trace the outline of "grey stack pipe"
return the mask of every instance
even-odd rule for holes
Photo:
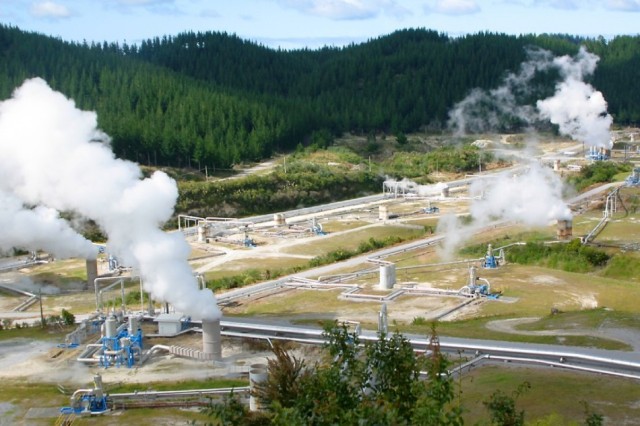
[[[94,284],[95,280],[98,276],[97,261],[96,259],[87,259],[86,262],[87,285],[87,289],[88,289]]]
[[[202,326],[203,352],[211,359],[218,361],[222,359],[221,352],[221,338],[220,319],[216,320],[202,320]]]
[[[259,411],[264,407],[262,407],[259,399],[256,394],[256,385],[263,383],[268,380],[268,369],[267,365],[263,364],[252,364],[250,367],[249,377],[250,381],[250,396],[249,407],[250,411]]]

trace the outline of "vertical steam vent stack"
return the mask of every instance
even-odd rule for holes
[[[203,352],[212,360],[217,361],[222,359],[221,352],[221,337],[220,320],[203,320],[202,323]]]
[[[387,307],[386,303],[382,303],[381,309],[379,313],[378,324],[378,332],[382,334],[388,334],[388,318]]]
[[[199,223],[197,227],[197,241],[201,243],[205,242],[206,238],[206,225],[202,223]]]
[[[280,226],[286,225],[286,221],[285,217],[283,213],[277,213],[275,214],[274,215],[274,221],[275,225]]]
[[[267,365],[263,364],[252,364],[250,367],[249,377],[250,381],[250,396],[249,407],[250,411],[258,411],[262,410],[262,405],[260,399],[256,395],[256,386],[267,381],[268,377],[268,369]]]
[[[387,206],[379,206],[379,220],[387,220],[389,219],[389,215]]]
[[[557,238],[561,240],[566,240],[572,237],[572,219],[563,219],[557,221]]]
[[[474,266],[470,266],[469,271],[469,277],[468,286],[472,288],[476,286],[477,276],[477,268]]]
[[[95,280],[98,276],[97,264],[97,260],[95,259],[91,259],[93,260],[86,260],[87,285],[87,288],[93,288],[93,287]]]

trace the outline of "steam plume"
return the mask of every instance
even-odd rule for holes
[[[609,147],[611,138],[610,129],[612,118],[607,112],[607,104],[602,94],[583,80],[594,73],[599,58],[582,47],[574,58],[568,55],[555,57],[548,51],[540,49],[531,49],[527,52],[528,60],[522,63],[517,73],[510,73],[504,80],[500,87],[487,91],[475,89],[463,100],[456,104],[449,114],[449,125],[458,137],[468,132],[476,133],[496,131],[507,121],[515,119],[530,127],[540,121],[549,121],[558,126],[561,133],[590,146]],[[562,79],[555,85],[555,93],[546,99],[538,100],[535,108],[531,105],[523,104],[521,100],[530,95],[532,82],[537,73],[556,69]]]
[[[163,172],[156,172],[150,178],[142,179],[140,168],[134,163],[116,159],[108,145],[108,137],[98,129],[96,113],[77,110],[73,101],[54,91],[40,78],[27,81],[15,91],[12,98],[0,103],[0,190],[13,200],[14,213],[18,212],[33,223],[55,223],[58,231],[53,239],[62,244],[62,235],[77,244],[75,253],[87,257],[96,255],[88,253],[90,243],[78,235],[72,235],[71,228],[60,223],[61,219],[53,220],[57,212],[73,212],[95,221],[109,236],[109,251],[124,263],[141,272],[145,288],[154,299],[171,303],[176,309],[202,319],[215,319],[220,315],[213,293],[209,291],[200,291],[187,261],[189,246],[181,236],[164,233],[159,227],[170,218],[178,195],[176,183]],[[35,237],[30,245],[42,245]],[[7,240],[4,245],[16,244]],[[24,206],[36,206],[32,210]]]
[[[563,181],[551,170],[533,162],[521,174],[511,175],[506,173],[496,176],[495,180],[488,185],[488,179],[477,180],[473,182],[469,189],[470,195],[475,198],[472,203],[470,211],[473,221],[469,224],[464,224],[455,216],[444,217],[438,222],[437,231],[445,236],[442,246],[441,255],[446,258],[450,257],[455,249],[472,234],[486,227],[496,220],[515,221],[526,226],[536,227],[545,226],[551,221],[571,218],[571,211],[562,198]]]
[[[0,189],[0,253],[5,253],[14,248],[33,250],[43,249],[59,258],[80,257],[95,258],[96,250],[92,243],[88,241],[69,226],[68,222],[62,220],[56,210],[43,206],[38,206],[32,209],[27,209],[20,200],[11,194]]]
[[[597,91],[589,84],[583,81],[584,77],[591,75],[595,70],[599,58],[582,47],[575,58],[565,56],[554,58],[553,64],[558,67],[564,78],[556,87],[556,91],[553,96],[537,102],[537,107],[543,119],[547,119],[558,125],[561,133],[590,146],[605,147],[611,147],[611,140],[610,127],[613,121],[611,115],[607,113],[607,104],[601,92]]]
[[[583,80],[594,73],[599,58],[582,47],[575,57],[565,56],[555,57],[548,51],[537,49],[528,51],[528,60],[521,64],[518,72],[509,74],[501,86],[490,91],[475,89],[451,110],[449,124],[458,136],[468,131],[477,132],[498,131],[506,120],[517,119],[531,130],[538,121],[548,121],[557,125],[561,133],[590,146],[609,147],[611,142],[610,129],[612,118],[607,112],[607,104],[602,94]],[[485,180],[475,182],[470,189],[471,195],[479,197],[471,204],[472,224],[464,225],[455,217],[442,218],[438,225],[438,231],[446,235],[442,253],[447,256],[469,235],[498,219],[516,221],[531,226],[542,226],[554,220],[571,218],[570,210],[562,199],[563,183],[555,174],[532,161],[528,165],[525,173],[512,177],[505,174],[499,176],[490,184]],[[532,94],[533,80],[537,73],[556,69],[561,80],[555,85],[555,92],[552,96],[536,101],[535,107],[520,102]],[[537,142],[534,137],[529,141]]]

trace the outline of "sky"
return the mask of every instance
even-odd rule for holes
[[[594,37],[602,36],[608,39],[618,35],[638,35],[640,26],[640,0],[0,0],[0,22],[26,30],[58,37],[66,41],[111,42],[134,44],[155,36],[174,35],[187,31],[222,31],[274,48],[293,49],[306,47],[313,49],[327,45],[338,46],[362,42],[406,28],[428,28],[454,36],[486,31],[510,34],[529,34],[558,33]]]

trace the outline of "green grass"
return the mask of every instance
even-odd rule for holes
[[[66,334],[73,331],[74,327],[70,327],[66,326],[62,327],[47,327],[43,328],[39,326],[33,327],[12,328],[4,330],[0,330],[0,341],[8,340],[18,338],[33,340],[63,341]],[[13,322],[21,323],[20,319]]]
[[[619,327],[633,329],[640,331],[640,313],[619,312],[606,308],[600,308],[574,312],[563,312],[558,314],[542,317],[538,321],[520,325],[517,329],[524,330],[546,330],[580,328],[584,328],[597,329],[603,327]]]
[[[486,365],[475,369],[464,375],[461,382],[462,386],[461,402],[465,410],[465,424],[476,424],[489,418],[488,414],[482,402],[488,400],[490,394],[499,388],[509,396],[524,381],[531,383],[531,388],[517,399],[516,406],[525,412],[525,422],[533,425],[536,420],[548,418],[554,413],[556,421],[550,425],[584,424],[584,408],[580,401],[587,401],[591,410],[606,417],[605,424],[609,425],[632,424],[640,417],[640,407],[637,403],[640,399],[640,388],[635,380],[568,372],[562,369],[518,367],[506,367],[495,365]]]
[[[41,264],[30,268],[30,275],[32,279],[40,281],[49,281],[55,283],[69,281],[87,281],[86,268],[84,260],[72,259],[66,259],[64,260],[57,260],[45,264]]]
[[[234,387],[243,387],[249,385],[248,380],[232,379],[208,379],[204,380],[189,380],[174,382],[156,382],[134,383],[128,383],[120,384],[108,388],[108,393],[127,393],[139,391],[158,391],[179,390],[202,389],[208,389]]]
[[[629,253],[619,254],[613,257],[609,262],[606,268],[600,272],[600,276],[636,282],[640,282],[640,253],[635,252],[633,253]]]
[[[30,408],[52,407],[56,409],[69,405],[69,395],[64,395],[58,390],[57,385],[52,383],[30,382],[15,380],[5,380],[0,391],[0,401],[13,404],[13,408],[10,412],[4,414],[4,420],[11,420],[13,415],[16,424],[27,424],[21,422]],[[116,411],[117,415],[108,413],[102,416],[78,417],[73,425],[157,424],[170,424],[170,418],[176,424],[186,424],[190,421],[196,421],[201,425],[209,419],[197,409],[193,410],[187,410],[176,408],[145,408],[122,411]],[[239,387],[248,386],[248,380],[232,379],[207,379],[205,380],[191,380],[175,382],[159,382],[119,384],[110,387],[108,382],[104,384],[108,393],[122,393],[155,390],[153,391]],[[39,419],[29,418],[28,425],[52,425],[56,418],[45,418]],[[93,384],[89,382],[88,386],[64,386],[70,391],[74,391],[78,388],[92,388]]]
[[[29,409],[33,407],[51,407],[58,408],[69,404],[69,397],[64,395],[58,391],[55,384],[38,382],[34,383],[11,379],[3,381],[3,385],[0,389],[0,402],[12,404],[12,409],[7,412],[3,413],[3,421],[8,422],[5,424],[27,424],[36,426],[53,424],[55,418],[32,418],[23,420]]]
[[[400,237],[404,240],[415,239],[425,234],[422,230],[412,229],[406,227],[389,225],[384,226],[380,225],[364,228],[355,231],[333,236],[330,234],[313,239],[313,242],[290,246],[283,250],[283,253],[299,254],[317,256],[341,248],[347,250],[353,250],[358,248],[359,244],[372,238],[379,240],[394,236]]]
[[[268,270],[273,271],[290,269],[296,267],[302,267],[308,264],[310,259],[287,257],[286,255],[280,257],[244,258],[244,259],[227,262],[213,270],[205,272],[205,278],[208,280],[222,278],[237,275],[241,272],[246,271],[254,266],[259,267],[258,271],[262,272]]]
[[[592,347],[602,349],[630,351],[634,349],[629,345],[616,340],[590,336],[555,335],[549,336],[541,336],[522,334],[503,333],[491,330],[486,327],[487,322],[494,320],[507,319],[510,317],[489,317],[487,318],[477,318],[466,320],[451,322],[438,322],[437,328],[439,333],[442,336],[507,341],[512,342],[546,344],[552,344],[566,346],[573,346]],[[431,324],[412,324],[399,326],[400,331],[428,336],[430,333]]]
[[[277,296],[263,299],[248,304],[246,308],[242,312],[242,316],[250,316],[254,315],[265,316],[290,316],[302,315],[313,320],[320,319],[335,315],[338,310],[344,310],[348,309],[354,313],[362,311],[378,311],[380,304],[377,302],[364,302],[354,303],[338,299],[338,294],[344,290],[341,289],[325,291],[301,290],[292,290],[285,293],[279,293]]]
[[[147,425],[151,424],[160,425],[169,425],[206,424],[212,420],[209,417],[201,412],[200,408],[185,409],[179,408],[138,408],[110,413],[99,416],[81,417],[77,418],[73,424],[75,426],[105,426],[128,425]]]
[[[369,225],[369,222],[358,220],[333,220],[331,221],[322,223],[323,229],[326,232],[330,234],[332,233],[345,231],[349,230],[356,229],[363,226]]]

